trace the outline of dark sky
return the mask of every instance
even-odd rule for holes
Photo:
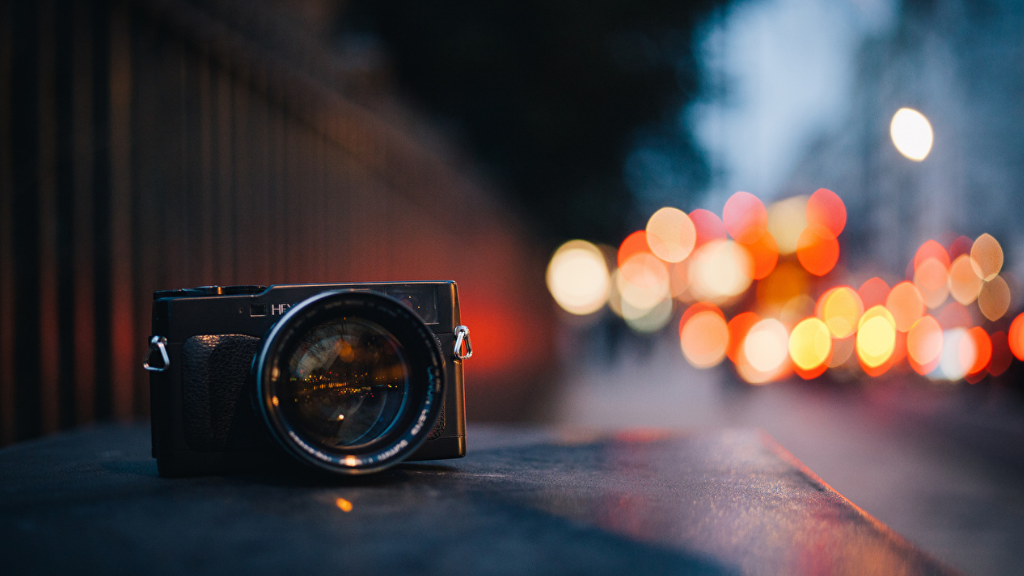
[[[627,153],[640,142],[661,148],[688,165],[698,184],[707,174],[706,164],[689,135],[679,129],[675,120],[679,107],[699,95],[699,71],[693,50],[694,30],[725,0],[659,0],[640,2],[589,0],[558,2],[527,0],[441,0],[436,2],[355,0],[339,17],[341,32],[371,34],[383,44],[403,92],[459,138],[501,188],[520,206],[527,220],[547,243],[578,236],[617,244],[633,214],[633,201],[622,175]]]

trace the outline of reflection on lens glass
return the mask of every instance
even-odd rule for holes
[[[308,441],[325,448],[352,446],[370,442],[386,432],[400,412],[407,390],[410,370],[401,344],[388,330],[371,321],[355,318],[342,318],[317,326],[302,337],[287,363],[287,377],[277,380],[279,403],[282,414],[295,430]]]

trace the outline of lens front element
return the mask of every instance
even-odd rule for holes
[[[405,400],[411,368],[405,357],[402,345],[394,335],[378,324],[361,318],[344,317],[319,325],[301,337],[287,364],[288,370],[278,387],[279,406],[284,416],[301,436],[326,447],[349,446],[365,443],[382,435],[394,422]]]
[[[256,359],[254,393],[260,412],[273,437],[292,456],[312,466],[344,474],[357,474],[381,470],[406,458],[427,439],[440,413],[443,395],[445,361],[434,334],[414,312],[392,297],[370,292],[343,291],[322,293],[290,308],[268,334]]]

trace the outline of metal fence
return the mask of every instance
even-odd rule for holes
[[[477,354],[466,367],[469,417],[505,417],[528,413],[538,403],[552,337],[550,310],[543,283],[543,255],[497,200],[463,175],[465,171],[426,141],[400,105],[375,109],[350,97],[345,69],[327,49],[297,38],[274,40],[274,19],[255,3],[198,5],[183,1],[90,2],[53,0],[41,2],[0,1],[0,444],[99,419],[134,419],[148,413],[148,380],[139,365],[149,331],[151,295],[155,289],[204,285],[454,278],[461,286],[464,320],[471,328]]]

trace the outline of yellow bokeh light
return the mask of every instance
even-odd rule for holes
[[[716,303],[721,303],[744,292],[751,285],[753,265],[749,253],[741,246],[729,240],[713,240],[703,245],[693,254],[689,269],[691,293],[698,299]]]
[[[866,366],[874,368],[882,365],[890,358],[895,350],[896,338],[896,324],[890,312],[883,306],[878,305],[868,309],[860,318],[856,339],[856,349],[859,357]]]
[[[685,323],[680,331],[680,342],[683,354],[689,363],[698,368],[708,368],[719,364],[725,356],[729,340],[729,334],[726,321],[721,315],[713,311],[703,311],[694,315]]]
[[[949,272],[949,287],[950,293],[955,300],[961,304],[968,305],[976,299],[982,286],[982,280],[975,271],[970,256],[964,254],[954,259]]]
[[[990,321],[995,321],[1003,317],[1008,310],[1011,302],[1011,293],[1008,285],[1002,277],[997,275],[989,281],[984,283],[978,295],[978,303],[979,309],[986,318]]]
[[[982,280],[989,281],[993,279],[1001,270],[1004,258],[1002,249],[998,241],[993,237],[986,233],[978,237],[973,243],[970,254],[970,261],[975,272]]]
[[[922,161],[928,156],[933,144],[934,136],[932,128],[926,117],[916,110],[909,108],[901,108],[894,114],[890,126],[890,135],[895,146],[900,153],[909,159],[916,161]]]
[[[768,318],[760,321],[751,328],[747,335],[743,345],[743,351],[746,359],[753,368],[762,373],[772,372],[778,369],[785,361],[789,353],[789,336],[784,325],[777,320]]]
[[[789,354],[795,365],[804,370],[811,370],[820,366],[828,360],[832,345],[830,330],[820,319],[812,317],[805,319],[796,325],[790,335],[789,344]]]
[[[696,229],[690,217],[684,212],[678,209],[670,207],[665,207],[655,212],[648,221],[646,229],[646,238],[651,251],[658,257],[667,262],[679,262],[687,258],[694,248],[696,240]]]
[[[863,306],[858,293],[851,288],[843,286],[831,291],[828,295],[822,308],[822,318],[832,335],[839,340],[851,335],[856,331],[860,317],[863,312]]]
[[[597,311],[607,303],[610,283],[609,273],[605,259],[599,248],[588,242],[581,240],[572,240],[559,247],[551,258],[546,275],[547,287],[555,300],[565,311],[578,315],[586,315]]]
[[[808,196],[796,196],[773,203],[768,209],[768,221],[767,226],[768,232],[774,237],[780,255],[787,255],[796,252],[799,238],[801,234],[807,226],[806,208]]]

